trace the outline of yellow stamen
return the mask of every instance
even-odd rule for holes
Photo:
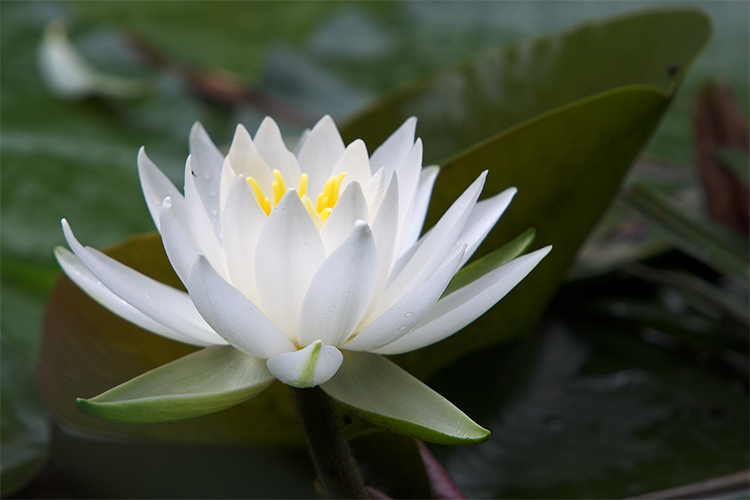
[[[286,191],[285,183],[282,175],[280,171],[274,168],[273,173],[275,179],[272,184],[273,191],[274,197],[274,205],[278,203],[283,195]]]
[[[247,177],[247,181],[253,189],[255,193],[258,202],[260,206],[268,216],[270,213],[271,207],[270,200],[264,196],[264,194],[261,188],[255,179],[251,177]]]
[[[326,206],[327,198],[324,194],[325,193],[320,193],[317,198],[316,205],[316,210],[318,213],[322,211],[325,206]]]
[[[310,214],[319,230],[323,222],[327,219],[338,200],[340,187],[346,172],[333,176],[326,180],[322,190],[317,197],[315,206],[307,194],[309,175],[301,173],[300,177],[298,194],[306,209]],[[287,188],[283,176],[279,170],[273,169],[273,176],[272,187],[273,202],[265,196],[263,191],[257,181],[251,177],[247,177],[247,182],[252,188],[260,206],[268,216],[272,207],[278,204],[285,193]]]
[[[306,209],[310,214],[312,216],[317,213],[313,205],[312,201],[308,196],[304,195],[300,198],[303,204]]]
[[[327,208],[333,208],[338,200],[339,191],[341,183],[346,174],[346,171],[337,176],[329,178],[325,183],[322,191],[317,198],[316,208],[319,214],[320,213]]]

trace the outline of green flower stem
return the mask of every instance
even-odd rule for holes
[[[341,428],[338,416],[329,397],[318,387],[301,389],[292,388],[295,405],[308,444],[308,448],[321,485],[328,499],[370,499],[359,470]]]

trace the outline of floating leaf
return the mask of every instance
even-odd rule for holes
[[[444,161],[437,181],[426,228],[432,223],[482,170],[490,169],[483,195],[489,196],[516,185],[519,194],[478,252],[478,257],[506,242],[529,226],[536,228],[535,246],[553,245],[554,249],[531,275],[489,312],[454,337],[430,347],[398,358],[400,364],[421,377],[465,354],[526,331],[540,315],[589,231],[608,205],[630,163],[645,144],[668,105],[679,80],[694,61],[710,35],[710,24],[704,13],[688,9],[641,13],[583,26],[563,34],[510,45],[391,94],[371,106],[342,129],[345,138],[363,137],[368,144],[376,144],[397,124],[413,114],[420,118],[418,133],[425,142],[426,161]],[[682,68],[676,73],[669,70],[674,64]],[[581,71],[592,66],[597,71]]]

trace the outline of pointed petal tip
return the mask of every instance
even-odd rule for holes
[[[138,151],[137,157],[137,161],[136,161],[140,176],[143,177],[142,170],[148,167],[152,167],[156,168],[156,166],[147,154],[145,149],[145,145],[142,145]]]
[[[196,134],[202,133],[206,133],[205,128],[200,121],[195,121],[190,130],[190,136],[192,137]]]
[[[344,406],[367,421],[401,434],[437,444],[462,445],[481,443],[489,439],[490,431],[480,426],[446,399],[394,363],[381,356],[368,353],[355,353],[346,351],[346,361],[335,377],[321,387],[325,392]]]
[[[371,229],[369,225],[366,221],[362,220],[356,220],[354,225],[355,229],[355,230],[364,231],[371,231]]]
[[[62,228],[63,230],[63,234],[70,247],[75,250],[75,246],[82,247],[74,235],[73,231],[68,222],[64,217],[61,221]]]

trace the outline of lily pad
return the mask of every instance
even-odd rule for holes
[[[710,36],[710,22],[704,14],[691,8],[640,13],[598,23],[588,24],[563,34],[510,45],[427,80],[399,89],[353,119],[344,129],[345,138],[361,137],[374,144],[410,115],[420,116],[418,134],[425,141],[426,161],[441,161],[443,167],[434,191],[426,227],[430,227],[464,188],[485,169],[491,170],[483,195],[491,196],[512,185],[520,190],[511,206],[476,255],[480,256],[502,245],[530,226],[538,230],[533,249],[550,244],[554,249],[541,265],[497,306],[459,334],[436,345],[398,358],[399,364],[421,377],[465,354],[527,331],[544,309],[584,239],[609,204],[629,166],[649,138],[669,104],[680,79],[695,60]],[[636,52],[650,57],[635,57]],[[623,56],[624,49],[633,57]]]

